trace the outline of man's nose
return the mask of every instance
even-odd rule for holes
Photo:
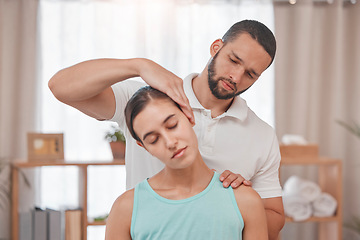
[[[230,79],[236,84],[238,84],[241,80],[245,73],[245,67],[244,69],[241,65],[241,67],[239,67],[235,69],[234,68],[230,75]]]

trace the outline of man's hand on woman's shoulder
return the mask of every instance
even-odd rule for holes
[[[251,181],[247,180],[240,175],[241,174],[236,174],[228,170],[225,170],[220,176],[220,181],[223,182],[223,186],[226,188],[230,186],[230,184],[232,188],[237,188],[241,185],[243,184],[247,186],[251,186],[252,185]]]

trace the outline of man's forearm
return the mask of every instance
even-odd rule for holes
[[[283,212],[277,212],[271,209],[265,209],[266,213],[269,240],[277,240],[278,238],[278,236],[285,223],[285,217]]]
[[[50,80],[48,84],[51,91],[58,100],[77,109],[86,114],[99,120],[109,119],[113,116],[116,106],[114,93],[110,87],[114,84],[133,77],[141,77],[148,85],[165,93],[180,105],[183,111],[192,123],[194,123],[194,117],[188,100],[183,89],[183,80],[158,64],[148,59],[142,58],[134,58],[132,59],[101,59],[86,61],[64,69],[56,73]]]
[[[147,61],[143,59],[98,59],[83,62],[59,71],[49,80],[49,87],[55,96],[61,101],[65,102],[82,101],[95,96],[107,88],[116,83],[129,78],[139,76],[139,69],[142,62]]]

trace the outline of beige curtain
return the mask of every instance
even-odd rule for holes
[[[26,155],[26,132],[35,130],[36,116],[36,98],[37,94],[36,73],[36,30],[37,12],[38,0],[0,0],[0,163],[2,167],[5,162],[9,162],[20,158],[25,159]],[[8,210],[0,213],[0,239],[10,239],[10,219]],[[1,172],[5,175],[5,170]],[[7,176],[3,176],[3,179]]]
[[[342,159],[343,163],[343,200],[344,222],[350,221],[352,215],[360,216],[360,140],[348,132],[335,121],[340,120],[350,123],[360,122],[360,2],[354,5],[340,0],[335,0],[333,4],[323,3],[315,3],[311,0],[298,0],[295,5],[283,3],[275,4],[275,29],[278,42],[278,51],[275,64],[276,78],[276,124],[277,134],[280,139],[285,134],[298,134],[303,136],[310,142],[319,144],[320,154],[324,156]],[[287,224],[283,232],[283,239],[316,239],[316,227],[311,226],[311,231],[303,231],[308,224],[293,226]],[[354,235],[344,227],[343,239],[355,239]],[[313,172],[307,172],[310,178]]]
[[[1,157],[12,158],[24,158],[26,154],[26,143],[25,132],[35,130],[35,120],[36,113],[35,108],[37,92],[36,75],[36,36],[37,12],[38,0],[0,0],[0,98],[1,102],[0,109],[0,131],[1,135],[0,142],[0,151]]]

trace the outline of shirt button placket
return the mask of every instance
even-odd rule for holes
[[[214,119],[211,118],[211,113],[208,111],[204,111],[203,114],[204,115],[203,120],[204,126],[203,131],[204,129],[203,136],[203,151],[207,153],[208,154],[212,154],[215,140],[214,139],[214,127],[213,129],[214,123]]]

